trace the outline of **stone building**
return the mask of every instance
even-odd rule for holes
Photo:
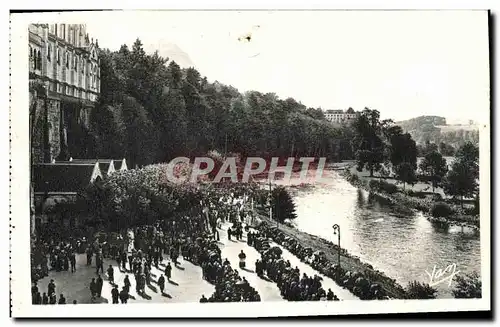
[[[78,150],[81,140],[82,130],[88,130],[91,111],[97,101],[100,90],[100,75],[97,40],[90,39],[86,31],[85,25],[75,24],[30,24],[29,29],[29,69],[30,91],[29,96],[30,104],[31,142],[32,154],[34,163],[51,162],[56,159],[63,160],[67,159],[72,152]]]
[[[347,124],[353,121],[360,114],[355,112],[352,108],[349,108],[349,109],[345,111],[341,110],[328,110],[325,112],[325,116],[327,120],[333,123],[340,124]]]

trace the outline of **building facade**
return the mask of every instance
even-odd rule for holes
[[[351,122],[360,114],[355,112],[352,108],[349,108],[349,109],[345,111],[341,110],[328,110],[325,112],[325,116],[327,120],[333,123],[340,124],[346,124]]]
[[[31,132],[32,142],[32,152],[34,162],[51,162],[57,158],[69,156],[68,143],[77,136],[75,132],[77,125],[89,127],[90,114],[100,93],[100,75],[98,51],[98,43],[89,38],[85,25],[77,24],[30,24],[29,29],[29,60]]]

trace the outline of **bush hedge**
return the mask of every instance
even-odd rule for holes
[[[431,209],[431,215],[436,218],[441,217],[447,218],[454,214],[453,209],[447,204],[443,202],[438,202],[433,205]]]

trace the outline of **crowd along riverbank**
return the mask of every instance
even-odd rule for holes
[[[359,298],[364,300],[379,299],[407,299],[408,295],[403,287],[397,283],[395,279],[391,278],[381,271],[375,269],[369,264],[363,262],[357,257],[351,254],[346,250],[331,242],[320,237],[299,230],[288,224],[278,224],[274,221],[270,220],[263,212],[257,212],[257,217],[254,228],[276,243],[282,246],[298,257],[301,261],[305,261],[311,265],[314,269],[322,274],[331,278],[339,285],[346,288]],[[340,267],[338,264],[338,253],[340,250]]]

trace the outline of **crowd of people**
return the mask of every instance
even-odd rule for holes
[[[265,276],[276,283],[280,291],[283,298],[289,301],[320,301],[321,299],[332,300],[339,300],[337,296],[329,288],[327,293],[322,286],[322,278],[317,275],[311,276],[307,276],[305,273],[301,275],[298,266],[294,268],[288,260],[281,259],[282,251],[279,247],[269,248],[267,239],[254,234],[251,245],[255,247],[261,255],[261,259],[256,261],[255,265],[258,276],[262,278]]]
[[[200,302],[260,301],[260,296],[254,288],[232,268],[228,260],[222,261],[218,240],[217,228],[221,226],[221,220],[229,220],[234,223],[229,234],[239,240],[242,240],[243,230],[241,218],[244,214],[232,204],[218,203],[217,198],[206,204],[210,209],[217,208],[217,212],[201,213],[194,209],[157,222],[150,226],[137,226],[121,234],[116,233],[112,236],[101,233],[88,241],[84,238],[53,241],[34,242],[32,248],[32,296],[34,304],[55,303],[65,304],[67,300],[62,294],[56,300],[55,283],[51,280],[47,293],[39,294],[37,281],[48,276],[51,269],[56,272],[65,271],[73,272],[77,269],[76,260],[77,254],[86,254],[86,265],[95,267],[96,276],[89,281],[90,303],[101,302],[104,278],[112,285],[111,294],[113,303],[126,303],[131,298],[130,291],[131,283],[129,278],[135,278],[136,294],[145,295],[146,287],[154,281],[164,293],[166,281],[170,281],[172,277],[172,267],[179,264],[178,258],[182,255],[183,259],[201,267],[203,278],[216,287],[214,292],[209,298],[201,297]],[[115,278],[115,269],[126,273],[123,284],[119,286]],[[152,280],[151,271],[152,266],[164,272],[156,280]],[[117,261],[115,265],[104,266],[105,259]],[[171,262],[166,262],[164,256],[169,258]]]
[[[302,261],[307,263],[318,272],[334,280],[340,285],[350,290],[355,295],[364,300],[378,299],[379,300],[388,299],[385,291],[378,283],[370,282],[370,276],[365,270],[365,273],[347,271],[338,265],[331,262],[323,255],[315,255],[315,252],[310,248],[305,247],[296,240],[287,236],[280,230],[263,222],[258,228],[264,237],[271,239],[288,250]],[[345,254],[345,250],[342,249],[340,253]]]

